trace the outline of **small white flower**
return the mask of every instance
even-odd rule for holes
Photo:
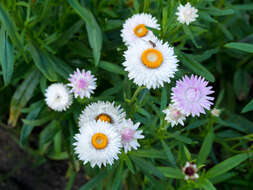
[[[91,104],[87,106],[86,107],[82,112],[79,119],[79,127],[81,127],[85,126],[86,123],[90,121],[95,121],[99,120],[105,122],[107,122],[113,124],[119,124],[123,119],[126,115],[122,108],[120,106],[116,106],[115,107],[114,102],[106,102],[100,101]]]
[[[214,108],[211,110],[211,114],[216,117],[220,117],[219,116],[221,112],[221,110],[216,108]]]
[[[171,123],[171,127],[174,127],[174,125],[178,125],[179,122],[182,125],[184,125],[184,122],[182,122],[186,119],[186,115],[181,112],[174,104],[170,104],[167,109],[166,109],[162,111],[166,114],[165,121],[166,119],[168,123]]]
[[[148,89],[153,88],[153,89],[158,88],[163,86],[165,82],[170,83],[170,78],[174,78],[174,73],[177,71],[178,61],[174,53],[174,49],[168,45],[168,42],[164,43],[156,38],[152,38],[152,42],[140,42],[134,46],[130,46],[126,52],[124,53],[125,61],[123,64],[125,66],[125,70],[129,72],[127,76],[135,82],[139,86],[145,85]]]
[[[158,29],[160,29],[159,23],[158,25],[157,22],[156,18],[152,17],[152,15],[144,13],[140,13],[142,14],[136,14],[131,17],[132,18],[127,19],[123,26],[123,28],[121,31],[121,37],[122,37],[125,44],[128,45],[132,45],[142,40],[147,41],[155,35],[146,27],[148,27],[160,30]]]
[[[122,147],[120,135],[116,129],[109,124],[104,122],[98,121],[92,121],[85,124],[85,127],[80,128],[80,133],[75,135],[76,142],[73,144],[75,152],[78,156],[79,160],[83,160],[84,164],[90,162],[91,167],[98,165],[100,169],[102,165],[106,166],[108,164],[112,165],[114,161],[118,159],[118,155],[120,152],[120,148]]]
[[[85,72],[84,68],[81,72],[78,68],[74,73],[75,74],[71,74],[69,79],[67,79],[71,82],[67,85],[71,87],[72,87],[71,92],[73,92],[76,99],[79,95],[81,99],[85,97],[90,98],[91,95],[96,88],[96,78],[92,75],[90,71]]]
[[[197,174],[198,168],[197,170],[196,164],[190,163],[191,162],[186,162],[186,164],[182,169],[183,172],[185,176],[185,180],[191,179],[193,180],[199,178],[199,175]]]
[[[177,10],[179,11],[175,14],[179,17],[177,19],[181,24],[185,24],[188,25],[192,22],[195,21],[198,16],[197,12],[199,11],[196,8],[192,7],[190,3],[188,2],[184,7],[181,3],[179,6]]]
[[[69,107],[72,103],[72,96],[68,88],[64,84],[60,83],[56,83],[51,85],[46,89],[45,97],[47,98],[45,100],[48,106],[52,109],[59,112],[64,111],[69,108]]]
[[[143,139],[144,137],[142,134],[142,130],[137,130],[140,124],[141,123],[138,123],[134,124],[129,118],[128,120],[124,119],[122,123],[119,126],[119,128],[121,136],[122,142],[124,149],[125,153],[126,153],[132,149],[132,148],[136,150],[140,145],[137,140],[139,139]]]

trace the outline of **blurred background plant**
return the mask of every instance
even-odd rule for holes
[[[175,189],[253,189],[252,151],[253,129],[252,115],[253,105],[252,95],[253,73],[253,29],[252,25],[253,13],[253,3],[249,0],[222,0],[218,1],[208,0],[193,0],[189,2],[200,11],[197,21],[188,26],[178,23],[175,13],[180,1],[172,0],[68,0],[0,0],[0,56],[1,70],[0,89],[1,99],[0,114],[1,128],[8,131],[22,148],[34,157],[37,166],[45,164],[49,160],[66,160],[70,163],[66,175],[69,180],[65,189],[71,189],[77,172],[85,171],[85,177],[88,182],[80,186],[80,190],[93,189]],[[128,116],[136,122],[141,122],[145,137],[141,142],[141,149],[121,155],[119,160],[111,167],[90,169],[89,164],[83,166],[77,159],[73,152],[73,135],[78,132],[77,122],[80,112],[87,104],[99,100],[110,100],[122,105]],[[178,57],[180,68],[174,80],[160,89],[153,90],[139,89],[129,80],[122,66],[123,53],[126,49],[120,36],[120,31],[125,20],[134,14],[141,12],[150,13],[157,18],[161,26],[161,31],[153,31],[157,36],[173,46]],[[182,75],[191,73],[203,76],[214,86],[216,100],[214,107],[220,110],[219,116],[209,113],[198,118],[188,118],[184,127],[179,126],[172,128],[165,122],[162,110],[170,103],[170,89]],[[61,113],[54,112],[45,105],[44,92],[48,85],[54,82],[66,82],[69,75],[76,68],[91,70],[98,79],[95,94],[91,99],[77,99],[68,111]],[[199,168],[200,179],[193,181],[185,181],[181,169],[187,161],[194,161]],[[181,0],[182,5],[188,1]],[[0,174],[5,176],[10,174]]]

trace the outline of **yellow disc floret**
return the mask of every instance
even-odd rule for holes
[[[161,52],[156,49],[152,48],[148,49],[146,49],[142,54],[141,59],[144,65],[150,68],[156,68],[160,66],[163,61],[163,56]]]
[[[98,120],[105,122],[111,123],[112,121],[111,117],[109,115],[102,113],[103,114],[99,114],[96,118],[96,122]]]
[[[145,36],[148,32],[148,30],[145,26],[144,24],[140,24],[138,25],[134,28],[134,32],[136,36],[141,37]]]
[[[108,139],[106,135],[102,133],[95,133],[92,137],[92,145],[97,149],[103,149],[107,146],[108,142]]]

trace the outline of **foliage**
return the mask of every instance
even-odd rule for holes
[[[253,105],[252,99],[253,43],[252,13],[253,5],[249,0],[222,0],[218,1],[208,0],[191,0],[192,4],[199,9],[199,19],[190,25],[182,25],[177,22],[175,14],[179,2],[175,0],[79,0],[1,0],[0,7],[0,54],[1,72],[0,89],[1,97],[0,118],[2,122],[8,122],[20,136],[20,145],[40,158],[59,160],[69,160],[70,166],[68,172],[69,182],[66,189],[71,189],[76,173],[80,170],[84,170],[89,181],[79,190],[92,189],[120,189],[124,188],[129,189],[226,189],[253,188],[251,181],[253,177],[252,158],[253,123],[250,119],[252,115]],[[82,109],[89,103],[98,100],[113,100],[122,105],[126,111],[129,118],[142,123],[145,139],[141,140],[141,149],[126,154],[122,153],[119,160],[111,167],[90,169],[89,164],[82,166],[73,152],[73,136],[78,130],[78,117]],[[171,83],[160,89],[150,90],[137,88],[128,78],[122,66],[123,58],[123,53],[126,49],[120,37],[120,31],[125,20],[134,13],[147,12],[156,17],[161,25],[161,31],[154,31],[159,37],[175,47],[175,51],[180,61],[180,70]],[[185,127],[179,126],[172,128],[165,122],[162,110],[170,103],[170,89],[175,85],[175,81],[183,75],[193,73],[203,76],[214,86],[216,99],[215,107],[222,110],[220,117],[214,117],[209,113],[198,118],[188,118]],[[98,79],[95,94],[91,99],[76,99],[74,103],[69,110],[63,113],[56,113],[47,107],[44,100],[44,93],[47,86],[53,82],[66,82],[69,75],[76,68],[84,68],[91,71]],[[200,168],[200,179],[193,181],[185,181],[181,169],[187,161],[195,161]]]

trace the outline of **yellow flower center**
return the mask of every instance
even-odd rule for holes
[[[156,49],[152,48],[148,49],[146,49],[142,54],[141,59],[144,65],[150,68],[156,68],[160,66],[163,61],[163,56],[161,52]]]
[[[96,117],[96,121],[99,120],[105,122],[111,123],[112,121],[111,117],[108,115],[103,113],[101,114]]]
[[[106,135],[102,133],[95,133],[92,137],[92,145],[97,149],[103,149],[107,146],[108,142],[108,139]]]
[[[144,24],[140,24],[138,25],[134,28],[134,32],[136,36],[141,37],[145,36],[148,32],[148,30],[145,26]]]

